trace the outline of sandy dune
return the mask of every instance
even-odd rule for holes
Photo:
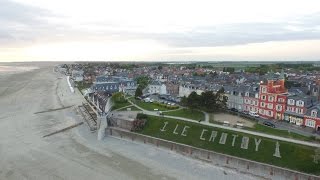
[[[42,113],[35,113],[79,104],[83,101],[81,96],[77,91],[74,95],[69,91],[65,77],[59,80],[60,75],[53,73],[52,68],[43,66],[41,68],[30,72],[25,72],[0,78],[0,179],[82,179],[86,180],[103,179],[237,179],[256,179],[249,176],[220,168],[170,152],[153,147],[149,145],[139,144],[108,137],[101,141],[96,141],[96,134],[90,133],[88,128],[85,124],[74,129],[48,137],[42,138],[46,134],[65,127],[81,120],[80,116],[76,114],[73,107]]]

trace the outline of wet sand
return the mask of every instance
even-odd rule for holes
[[[43,136],[50,133],[81,121],[81,116],[76,113],[74,107],[81,104],[83,99],[79,92],[71,93],[67,85],[66,78],[52,71],[53,67],[43,65],[38,69],[27,72],[0,77],[0,179],[77,179],[91,180],[98,179],[210,179],[256,179],[256,178],[218,167],[155,147],[150,145],[138,144],[109,137],[100,142],[96,140],[97,134],[91,133],[85,123],[77,128],[44,138]],[[44,112],[51,109],[58,109],[60,110]]]

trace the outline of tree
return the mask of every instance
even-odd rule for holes
[[[157,67],[159,68],[157,69],[161,71],[163,67],[160,65]]]
[[[180,102],[182,106],[187,106],[187,98],[188,97],[184,96],[182,97]]]
[[[216,95],[212,92],[214,91],[205,91],[207,92],[203,92],[200,97],[201,101],[201,106],[207,111],[211,112],[215,110],[216,108]]]
[[[139,97],[143,95],[142,89],[140,85],[139,85],[136,90],[135,93],[135,97]]]
[[[199,95],[194,91],[188,96],[187,101],[187,105],[190,109],[194,110],[192,109],[195,109],[199,107]]]
[[[217,108],[218,109],[225,109],[227,106],[227,96],[225,96],[225,91],[223,87],[221,87],[216,94]]]
[[[136,80],[138,85],[142,87],[140,88],[143,89],[147,87],[149,83],[149,77],[147,76],[140,76],[135,79]]]

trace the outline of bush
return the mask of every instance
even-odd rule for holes
[[[146,123],[146,119],[137,119],[133,121],[133,125],[131,129],[131,131],[139,131],[143,129]]]
[[[147,119],[148,116],[146,114],[138,113],[136,119],[143,120],[143,119]]]

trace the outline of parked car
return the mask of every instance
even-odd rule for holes
[[[275,128],[275,125],[273,123],[266,121],[264,121],[263,124],[264,125],[274,128]]]
[[[247,111],[242,111],[243,114],[248,115],[249,115],[249,112]]]
[[[238,112],[238,109],[234,108],[229,109],[234,112]]]
[[[258,118],[256,117],[259,117],[258,113],[253,111],[250,111],[249,114],[250,116]]]

